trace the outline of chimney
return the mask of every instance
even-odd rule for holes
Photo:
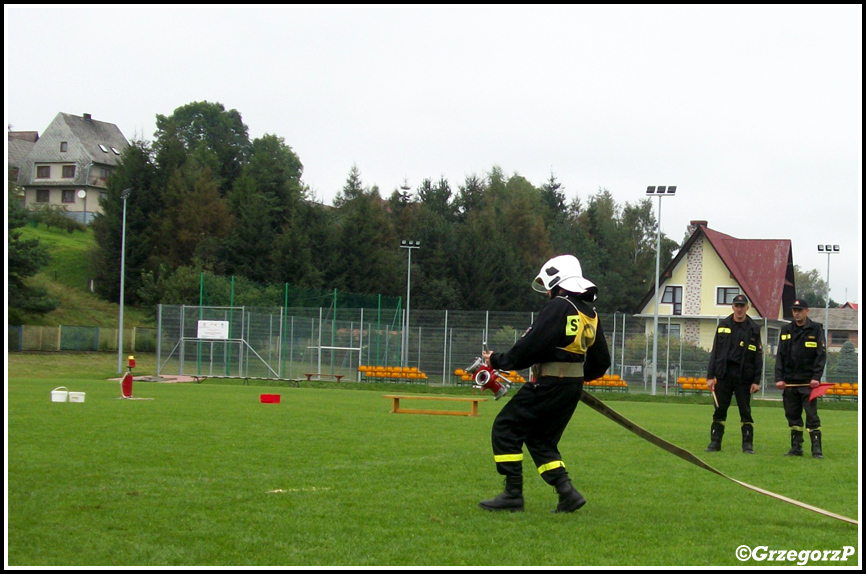
[[[704,220],[691,220],[688,227],[688,231],[690,236],[696,231],[699,226],[708,227],[708,221]]]
[[[87,113],[84,113],[83,115],[83,119],[87,121],[91,121],[92,119],[91,114]]]

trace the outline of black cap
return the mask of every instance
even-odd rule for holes
[[[745,295],[741,294],[737,294],[733,299],[732,304],[735,305],[741,304],[743,305],[747,305],[750,303],[749,302]]]
[[[795,299],[792,305],[791,306],[792,309],[809,309],[809,305],[805,299]]]

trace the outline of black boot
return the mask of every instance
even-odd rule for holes
[[[711,441],[709,445],[705,450],[705,452],[715,452],[721,450],[721,443],[725,428],[724,424],[720,422],[713,422],[711,426]]]
[[[822,445],[821,439],[822,435],[819,429],[811,430],[809,432],[812,445],[812,454],[813,458],[823,458]]]
[[[586,499],[582,496],[580,492],[575,489],[570,480],[566,479],[565,481],[559,484],[555,485],[556,491],[559,497],[559,501],[556,508],[551,512],[560,513],[568,513],[576,511],[586,504]]]
[[[505,490],[495,498],[481,501],[478,505],[487,510],[498,511],[508,511],[515,512],[524,510],[524,500],[522,494],[523,478],[521,474],[520,476],[506,476],[505,481]]]
[[[742,452],[749,454],[753,454],[753,424],[747,423],[742,425]]]
[[[791,448],[787,454],[786,452],[786,456],[803,456],[803,451],[802,447],[804,438],[803,437],[803,430],[795,430],[791,429]]]

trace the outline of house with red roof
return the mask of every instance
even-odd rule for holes
[[[692,221],[689,226],[690,236],[672,261],[663,271],[659,281],[659,317],[664,317],[664,325],[659,321],[660,330],[667,327],[669,317],[671,334],[681,336],[685,342],[710,350],[718,321],[732,313],[732,301],[737,294],[744,294],[750,301],[748,315],[762,326],[762,337],[765,344],[765,352],[775,353],[781,327],[792,319],[790,307],[795,298],[794,269],[791,241],[786,239],[739,239],[709,228],[707,221]],[[637,316],[646,320],[646,334],[651,336],[655,311],[655,288],[654,284],[639,304]]]

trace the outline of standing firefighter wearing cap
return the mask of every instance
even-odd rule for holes
[[[735,396],[741,420],[742,442],[743,453],[753,454],[754,422],[751,415],[750,402],[751,395],[760,389],[759,381],[762,369],[762,347],[759,325],[748,316],[749,302],[743,294],[735,295],[732,303],[733,313],[718,323],[709,362],[707,376],[707,386],[715,395],[716,403],[711,430],[711,441],[706,452],[720,451],[728,410],[733,396]]]
[[[482,359],[493,368],[504,370],[518,370],[532,367],[532,382],[525,384],[500,412],[493,423],[492,444],[497,471],[505,477],[505,491],[494,498],[480,502],[481,507],[488,510],[522,511],[524,507],[522,460],[524,443],[541,477],[557,491],[559,499],[555,512],[572,512],[582,507],[587,501],[573,486],[558,450],[558,443],[582,395],[584,381],[600,378],[612,363],[597,312],[590,304],[595,299],[598,289],[594,284],[583,278],[579,261],[573,255],[561,255],[546,262],[532,284],[534,290],[547,293],[549,300],[543,307],[532,325],[509,351],[502,353],[485,351]]]
[[[776,387],[783,390],[783,402],[786,418],[791,431],[791,448],[786,456],[803,456],[803,421],[802,414],[805,409],[806,415],[806,428],[810,435],[813,458],[823,458],[820,422],[817,411],[817,400],[810,400],[811,389],[819,386],[826,360],[825,342],[822,324],[814,322],[808,318],[809,307],[804,299],[796,299],[792,306],[793,322],[786,325],[781,329],[775,371]]]

